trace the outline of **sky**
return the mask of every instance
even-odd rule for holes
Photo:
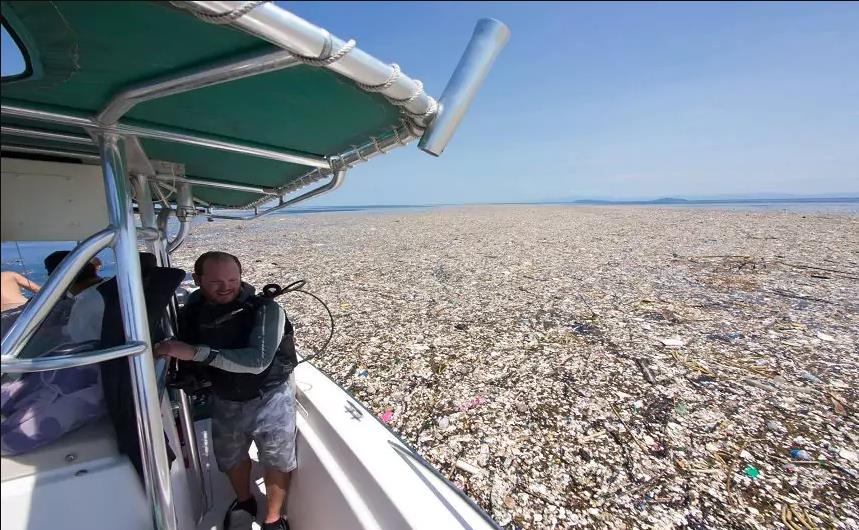
[[[341,189],[315,200],[311,205],[420,204],[535,201],[586,197],[623,199],[734,194],[785,194],[814,195],[859,192],[859,2],[674,3],[404,2],[277,2],[285,8],[345,40],[354,37],[360,48],[384,61],[398,63],[407,75],[422,80],[429,94],[439,98],[479,18],[494,17],[509,25],[512,35],[449,146],[439,159],[424,153],[414,143],[351,169]],[[10,66],[4,41],[3,70]]]

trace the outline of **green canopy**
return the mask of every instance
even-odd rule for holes
[[[21,45],[28,67],[23,75],[2,80],[2,104],[90,117],[97,115],[118,92],[149,81],[255,53],[279,50],[275,46],[228,26],[208,24],[164,2],[49,2],[13,1],[2,3],[3,24]],[[381,95],[363,91],[352,81],[329,70],[304,64],[140,103],[121,118],[123,124],[175,131],[270,149],[298,151],[319,157],[331,157],[390,132],[403,121],[398,108]],[[185,164],[186,175],[207,180],[281,189],[310,170],[307,166],[167,141],[141,138],[141,143],[149,158]],[[217,206],[240,207],[257,201],[262,195],[247,192],[195,187],[194,196]],[[3,116],[3,125],[82,134],[79,128]],[[18,137],[4,133],[3,144],[57,147],[58,141]],[[66,145],[70,149],[94,152],[94,146]]]

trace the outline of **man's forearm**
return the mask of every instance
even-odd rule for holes
[[[259,374],[264,371],[272,362],[283,337],[286,317],[282,309],[272,302],[259,308],[255,323],[250,335],[247,347],[234,349],[219,349],[199,344],[193,360],[230,372]]]
[[[271,361],[266,362],[259,349],[251,347],[236,349],[222,350],[214,349],[204,345],[199,345],[194,360],[229,372],[257,374],[262,372],[267,368]]]

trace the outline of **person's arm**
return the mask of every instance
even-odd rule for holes
[[[230,372],[259,374],[271,365],[284,334],[286,318],[284,311],[273,300],[267,300],[257,311],[254,324],[246,347],[233,349],[215,349],[204,345],[194,346],[178,341],[165,341],[155,348],[156,355],[167,355],[185,360],[191,360]]]
[[[19,287],[26,289],[31,292],[35,294],[40,291],[41,287],[24,276],[16,272],[14,277]]]
[[[272,362],[283,337],[286,316],[282,308],[275,301],[267,300],[257,310],[254,325],[249,336],[248,344],[245,348],[229,349],[214,349],[207,346],[197,346],[197,352],[193,360],[230,372],[259,374],[264,371]]]

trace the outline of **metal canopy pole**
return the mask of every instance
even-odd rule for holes
[[[176,389],[175,394],[179,409],[181,431],[186,443],[192,474],[199,490],[200,496],[195,515],[197,524],[201,521],[203,516],[208,509],[209,497],[206,487],[198,447],[198,441],[194,427],[189,398],[184,390]],[[133,176],[137,194],[137,201],[143,226],[154,228],[160,233],[158,240],[148,242],[148,248],[156,255],[159,266],[170,267],[169,246],[167,239],[167,216],[160,218],[155,215],[148,178],[141,175]],[[193,204],[191,200],[190,183],[181,183],[177,200],[177,217],[182,215],[180,234],[175,238],[179,245],[190,230],[190,218],[188,218],[188,203],[191,207],[191,217],[193,217]],[[166,329],[171,334],[175,333],[177,321],[177,304],[174,292],[164,316]],[[170,210],[164,210],[169,217]],[[179,212],[180,208],[184,209],[184,213]]]
[[[86,136],[24,128],[20,127],[4,125],[0,127],[0,133],[13,136],[33,138],[83,145],[92,146],[93,142],[91,138]]]
[[[224,182],[212,181],[190,177],[177,177],[165,174],[156,174],[154,180],[171,184],[176,183],[185,183],[197,186],[231,190],[257,194],[277,196],[277,192],[269,188]]]
[[[154,206],[147,176],[140,174],[135,174],[131,176],[135,192],[141,222],[141,226],[145,229],[153,229],[157,230],[157,226]],[[147,249],[157,256],[158,252],[157,246],[158,242],[153,239],[147,242]],[[159,259],[159,265],[163,265]]]
[[[59,370],[90,365],[114,359],[142,353],[147,345],[140,343],[133,343],[101,350],[81,352],[64,355],[53,355],[35,358],[17,359],[3,359],[2,364],[2,373],[27,373]]]
[[[68,151],[57,149],[51,149],[28,146],[1,144],[0,150],[12,153],[18,153],[69,158],[78,159],[82,161],[93,162],[100,162],[100,157],[95,154],[85,153],[74,151]]]
[[[260,4],[233,21],[232,25],[250,34],[279,46],[307,57],[325,59],[343,49],[347,43],[327,31],[277,6],[274,2]],[[420,83],[401,72],[396,76],[391,65],[386,64],[356,47],[325,67],[361,84],[375,86],[386,86],[379,92],[392,99],[406,102],[403,107],[415,116],[415,120],[422,126],[432,120],[436,103],[423,89]],[[192,9],[204,9],[214,14],[240,9],[247,3],[242,1],[193,1]]]
[[[125,136],[131,136],[180,143],[247,155],[323,169],[330,169],[330,163],[326,158],[289,150],[260,147],[244,143],[153,128],[118,124],[108,127],[104,127],[87,118],[48,111],[44,111],[9,105],[2,105],[2,115],[60,124],[77,126],[100,133],[115,133]]]
[[[255,214],[250,216],[231,216],[216,214],[209,214],[208,217],[217,219],[238,220],[250,220],[255,219],[263,215],[279,210],[327,192],[337,189],[344,182],[346,170],[338,170],[332,176],[328,183],[318,187],[288,201],[284,202],[282,198],[280,204],[261,212],[255,212]]]
[[[196,517],[198,525],[210,507],[210,497],[207,489],[198,447],[198,442],[194,425],[192,408],[188,394],[183,389],[177,389],[176,395],[179,408],[180,424],[189,454],[189,459],[192,469],[193,475],[200,493],[198,511]]]
[[[154,129],[120,124],[115,126],[117,132],[124,135],[133,135],[138,137],[180,143],[230,152],[249,155],[284,162],[320,168],[330,168],[329,162],[323,158],[281,149],[276,150],[267,148],[195,135],[174,132],[160,129]]]
[[[273,52],[259,53],[217,65],[208,66],[176,76],[154,80],[123,91],[116,95],[98,115],[96,121],[104,126],[110,126],[118,122],[121,117],[139,103],[248,77],[287,68],[300,63],[288,52],[280,50]]]
[[[143,294],[141,273],[133,214],[119,136],[114,133],[102,133],[96,135],[102,155],[105,187],[110,222],[117,232],[113,247],[119,272],[116,276],[120,296],[123,324],[127,342],[143,343],[145,347],[143,353],[129,357],[129,361],[146,491],[156,528],[160,530],[176,530],[177,525],[169,475],[169,463],[167,455],[147,319],[145,312],[146,305]]]
[[[407,126],[393,127],[391,133],[377,138],[373,136],[370,141],[360,146],[354,146],[351,150],[330,157],[333,166],[346,170],[359,163],[367,161],[374,157],[388,153],[392,149],[406,145],[415,139]],[[328,176],[328,172],[320,170],[312,170],[302,176],[279,188],[270,190],[274,194],[280,197],[279,203],[262,211],[257,211],[251,216],[235,216],[212,214],[208,217],[237,220],[250,220],[298,203],[328,191],[332,191],[341,185],[345,177],[345,173],[336,184],[329,183],[288,201],[284,200],[286,195],[324,179]],[[271,197],[265,197],[252,204],[251,207],[260,207],[273,201]],[[204,182],[199,185],[209,185]]]

